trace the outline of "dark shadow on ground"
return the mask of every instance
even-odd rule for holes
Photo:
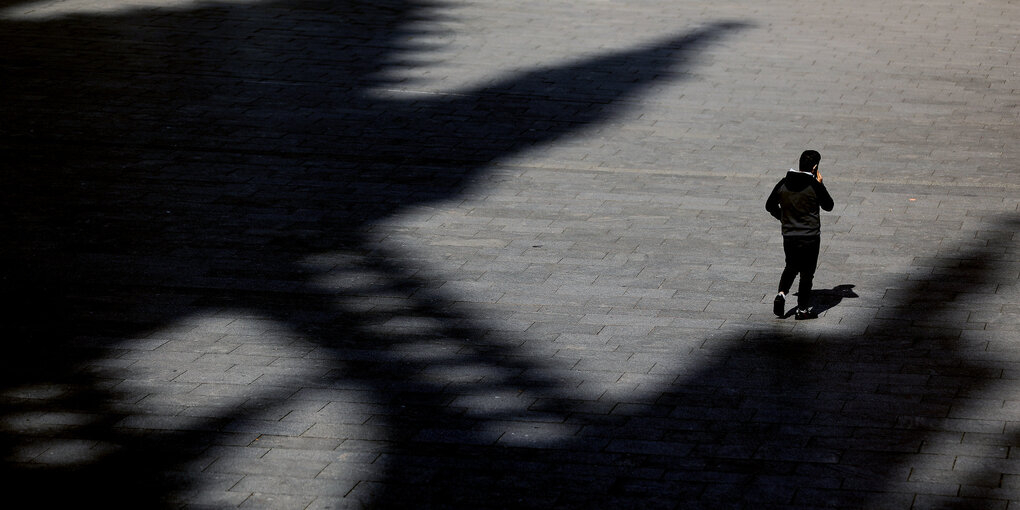
[[[457,311],[455,296],[444,296],[414,277],[417,270],[404,254],[386,255],[368,232],[374,224],[410,207],[456,198],[469,186],[485,186],[487,167],[497,160],[577,132],[606,119],[625,106],[619,102],[664,79],[681,79],[702,48],[742,28],[740,23],[721,22],[640,47],[578,60],[575,64],[535,70],[455,94],[395,94],[386,90],[406,85],[388,77],[425,48],[414,41],[430,36],[429,22],[442,21],[454,4],[427,1],[349,2],[301,1],[234,6],[205,4],[186,11],[130,10],[110,16],[68,15],[48,20],[0,20],[0,67],[7,78],[0,85],[0,150],[4,155],[2,280],[5,294],[19,299],[3,316],[8,345],[1,365],[7,433],[3,442],[6,484],[32,492],[36,501],[150,508],[176,504],[169,496],[188,489],[194,480],[189,462],[200,452],[244,439],[224,428],[260,410],[244,403],[188,424],[189,432],[160,432],[173,424],[131,427],[128,409],[146,396],[118,391],[118,380],[94,362],[183,317],[231,309],[273,318],[334,353],[336,377],[373,387],[396,416],[388,429],[397,444],[446,420],[433,414],[447,398],[441,387],[413,379],[425,364],[399,363],[389,349],[422,341],[475,342],[455,362],[523,373],[536,365],[523,358],[515,368],[501,343],[476,342],[485,332],[472,327],[470,311]],[[311,254],[345,257],[352,268],[376,279],[374,288],[323,288],[303,262]],[[374,293],[416,296],[407,309],[368,313],[336,303],[371,298]],[[400,316],[437,320],[437,329],[404,335],[377,334],[372,326]],[[366,361],[348,352],[368,352]],[[328,377],[311,384],[330,386]]]
[[[107,507],[175,507],[218,478],[193,462],[212,448],[249,445],[251,438],[230,427],[285,402],[287,395],[256,395],[191,421],[183,432],[172,418],[147,428],[125,423],[145,416],[145,395],[119,390],[118,367],[96,365],[180,318],[232,309],[282,322],[328,362],[330,369],[293,387],[368,387],[381,472],[351,495],[370,507],[779,507],[820,504],[869,507],[945,416],[954,399],[993,383],[994,370],[962,356],[957,335],[902,327],[937,315],[946,303],[925,301],[927,281],[917,281],[903,310],[914,318],[880,323],[865,338],[814,340],[754,331],[705,367],[638,402],[603,410],[560,384],[554,363],[521,356],[513,339],[492,334],[475,312],[422,276],[409,254],[391,252],[367,230],[408,207],[457,198],[472,186],[485,186],[493,162],[609,120],[630,98],[663,79],[683,79],[703,48],[745,26],[723,21],[652,44],[525,73],[454,95],[405,98],[381,93],[395,85],[387,71],[404,66],[430,21],[441,21],[452,4],[437,2],[306,2],[228,6],[204,5],[188,11],[136,11],[110,16],[74,16],[45,21],[0,21],[0,68],[4,101],[0,109],[0,149],[4,155],[2,280],[4,294],[20,298],[4,315],[5,355],[2,361],[4,478],[14,501],[23,496],[42,505],[95,503]],[[511,421],[568,431],[567,438],[525,446],[497,442],[487,435],[489,425]],[[458,396],[508,393],[529,395],[527,408],[473,413],[449,404]],[[1000,260],[991,249],[968,254],[946,277],[976,285],[989,281]],[[324,287],[304,260],[326,253],[360,278]],[[436,366],[484,374],[455,385],[429,376]],[[361,310],[352,303],[385,295],[402,297],[395,309]],[[397,335],[378,327],[401,317],[431,325]],[[401,354],[425,346],[449,346],[443,359],[418,360]],[[173,378],[154,372],[151,385]],[[1000,248],[1011,240],[989,239]]]
[[[877,321],[864,335],[823,337],[750,330],[744,337],[718,340],[729,347],[694,373],[681,374],[671,386],[608,410],[562,396],[537,401],[521,419],[576,428],[573,439],[533,448],[512,448],[468,443],[481,424],[454,420],[444,424],[446,432],[463,426],[462,441],[412,440],[393,453],[394,480],[428,481],[423,486],[391,487],[376,500],[396,506],[413,500],[466,507],[491,505],[494,500],[509,506],[591,508],[911,508],[923,483],[912,477],[913,467],[923,467],[930,449],[959,443],[964,435],[949,424],[951,408],[959,408],[976,395],[1010,384],[996,364],[988,362],[983,350],[966,345],[958,328],[929,326],[961,308],[943,293],[944,281],[952,281],[959,292],[983,287],[1015,269],[1013,231],[1020,223],[1015,217],[988,227],[999,234],[984,248],[958,254],[959,262],[937,277],[913,282],[896,305],[897,317]],[[994,463],[988,470],[954,482],[971,485],[969,498],[941,492],[926,499],[931,505],[973,509],[982,504],[977,491],[1002,477]],[[496,422],[510,417],[491,415]]]

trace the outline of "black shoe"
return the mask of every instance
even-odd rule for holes
[[[777,295],[774,301],[774,305],[773,310],[774,314],[778,317],[784,317],[785,313],[785,297],[781,294],[777,294]]]
[[[796,312],[795,317],[796,320],[800,320],[813,319],[818,318],[818,314],[812,311],[806,310],[802,310],[798,309]]]

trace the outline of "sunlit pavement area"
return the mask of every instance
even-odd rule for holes
[[[3,357],[0,420],[6,498],[42,507],[219,508],[337,508],[1020,509],[1020,60],[1020,2],[1010,0],[749,2],[421,0],[344,1],[0,0],[0,153],[3,171]],[[771,305],[784,260],[779,225],[764,211],[764,199],[804,149],[816,149],[836,209],[823,215],[821,260],[815,279],[816,320],[774,317]]]

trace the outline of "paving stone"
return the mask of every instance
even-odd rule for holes
[[[284,496],[277,494],[264,494],[255,490],[249,498],[245,499],[239,508],[250,508],[254,509],[259,508],[305,508],[315,499],[306,495],[290,496]]]
[[[1007,508],[1020,503],[1016,448],[1020,369],[1017,240],[1020,194],[1015,62],[1020,11],[1014,2],[817,2],[807,11],[799,2],[585,3],[572,0],[438,4],[414,0],[340,3],[92,1],[37,4],[15,0],[0,6],[0,73],[18,78],[0,82],[0,151],[4,153],[2,288],[19,302],[4,314],[9,340],[0,395],[5,470],[15,494],[42,506],[133,501],[135,507],[378,508]],[[805,148],[817,148],[836,208],[823,216],[822,256],[814,285],[826,309],[816,321],[776,319],[769,306],[783,262],[779,229],[762,205],[772,186]]]

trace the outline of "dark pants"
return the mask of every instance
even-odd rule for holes
[[[781,276],[778,290],[788,295],[795,278],[799,273],[800,279],[798,293],[798,309],[807,310],[810,306],[810,302],[813,277],[817,264],[820,247],[820,236],[784,236],[785,268]]]

